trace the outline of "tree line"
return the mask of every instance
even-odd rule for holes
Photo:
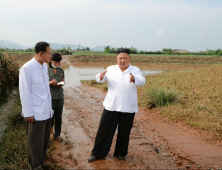
[[[57,52],[63,55],[72,55],[72,52],[75,51],[91,51],[89,47],[83,48],[79,49],[81,48],[77,48],[77,50],[73,50],[68,46],[67,48],[63,47],[62,49],[52,49],[52,52]],[[0,48],[1,51],[4,52],[12,52],[16,53],[16,52],[20,53],[27,52],[33,52],[33,53],[35,52],[35,48],[21,49],[14,49],[4,48]]]
[[[211,50],[196,52],[191,52],[187,51],[182,53],[183,52],[179,52],[179,50],[174,50],[170,48],[163,48],[162,51],[138,51],[135,47],[131,46],[132,47],[128,48],[130,52],[130,54],[173,54],[182,55],[180,54],[185,55],[222,55],[222,49],[218,48],[220,49],[215,50]],[[104,53],[117,53],[117,50],[120,48],[111,48],[110,46],[106,46],[104,50]]]

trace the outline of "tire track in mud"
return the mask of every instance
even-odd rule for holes
[[[83,84],[81,86],[73,88],[65,88],[65,103],[63,115],[63,128],[62,128],[64,140],[67,140],[71,142],[73,146],[70,152],[72,153],[75,161],[78,169],[167,169],[177,169],[178,167],[174,164],[172,160],[168,159],[164,159],[162,155],[161,149],[151,140],[144,135],[144,130],[141,130],[142,124],[135,119],[133,128],[131,132],[129,147],[129,152],[127,157],[125,161],[118,160],[112,156],[114,151],[116,136],[115,134],[111,149],[107,157],[106,158],[92,163],[88,163],[88,158],[91,154],[92,149],[94,144],[95,138],[103,108],[102,103],[106,94],[101,91],[102,90],[87,86]]]

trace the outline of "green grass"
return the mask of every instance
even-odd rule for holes
[[[101,84],[97,83],[96,80],[81,80],[81,82],[90,86],[93,86],[99,88],[104,91],[108,91],[108,87],[106,82],[105,82]]]
[[[168,89],[175,89],[180,97],[177,103],[173,105],[169,105],[166,107],[158,107],[154,109],[158,113],[168,118],[173,121],[179,121],[198,129],[206,130],[207,131],[212,132],[214,139],[218,140],[222,140],[222,107],[221,103],[222,95],[222,85],[221,81],[222,69],[222,64],[210,66],[189,72],[164,72],[160,74],[153,75],[146,77],[146,86],[138,88],[139,106],[146,107],[148,106],[148,99],[147,91],[153,88],[160,87]]]
[[[27,158],[27,140],[26,136],[25,123],[21,115],[21,103],[20,103],[18,91],[17,90],[16,97],[16,101],[13,106],[11,110],[9,110],[7,116],[5,120],[6,124],[7,127],[3,133],[3,135],[0,144],[0,163],[1,167],[0,168],[7,169],[21,169],[28,168],[29,166]]]
[[[7,115],[7,116],[4,121],[6,122],[6,128],[3,133],[0,144],[0,169],[26,169],[30,168],[27,157],[27,152],[28,154],[27,147],[26,125],[26,124],[22,116],[21,115],[22,110],[21,105],[18,89],[17,88],[16,95],[16,100],[12,108],[13,109],[8,110]],[[53,149],[52,141],[51,141],[48,148],[47,157],[46,159],[51,163],[54,169],[62,169],[56,165],[57,161],[52,159],[52,152],[54,148]]]
[[[153,107],[157,107],[168,106],[170,104],[175,104],[177,101],[179,97],[178,93],[173,89],[169,89],[160,87],[153,87],[155,88],[148,89],[146,96],[147,96],[148,106],[149,104],[151,109]]]

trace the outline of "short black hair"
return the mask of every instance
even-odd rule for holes
[[[62,60],[62,58],[60,54],[58,53],[53,53],[51,57],[51,60],[54,61],[58,62]]]
[[[35,46],[35,53],[38,54],[40,52],[46,52],[46,48],[50,46],[49,43],[45,42],[38,42]]]
[[[121,48],[117,49],[117,55],[121,53],[125,53],[129,54],[129,52],[130,54],[129,49],[125,48]]]
[[[53,68],[52,67],[52,63],[50,62],[53,61],[60,62],[62,60],[62,56],[58,53],[53,53],[51,57],[51,61],[50,60],[49,63],[49,67]]]

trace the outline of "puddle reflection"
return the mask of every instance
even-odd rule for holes
[[[65,87],[71,87],[80,86],[81,84],[80,80],[94,80],[97,73],[104,71],[107,68],[105,67],[84,67],[84,68],[76,66],[74,64],[72,65],[64,65],[60,66],[64,69],[65,74],[65,78],[66,82]],[[154,74],[161,73],[161,69],[160,71],[142,70],[141,69],[141,73],[145,76],[149,75],[150,74]]]

